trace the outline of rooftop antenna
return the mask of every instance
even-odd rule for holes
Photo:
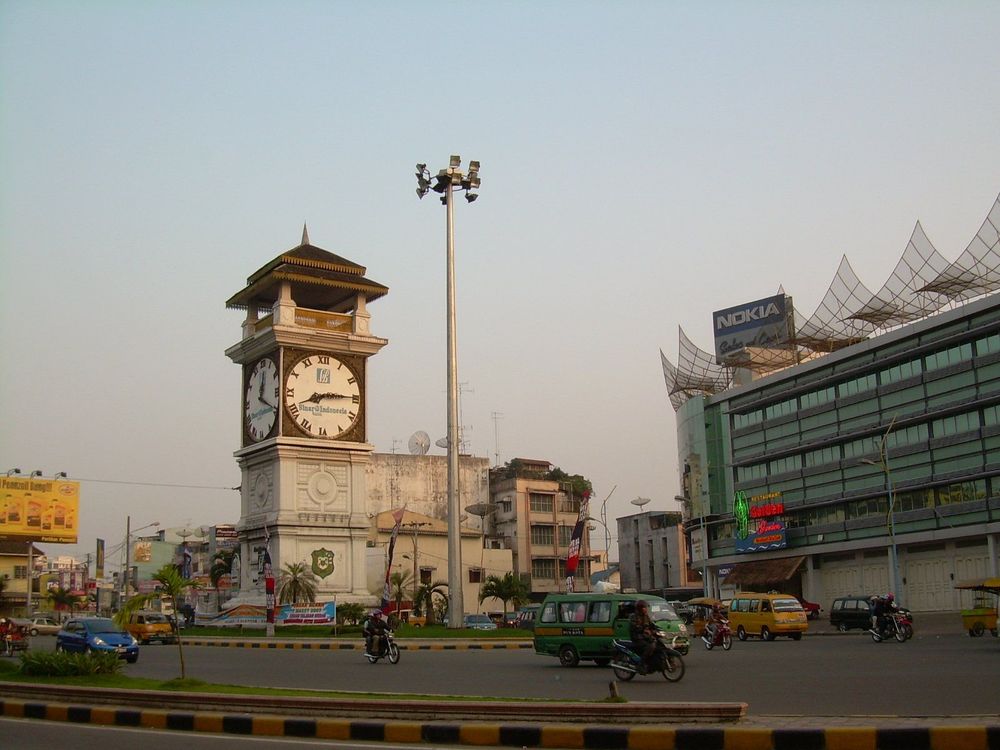
[[[630,501],[633,505],[639,506],[640,510],[647,504],[651,502],[651,498],[643,497],[637,497]]]
[[[500,448],[499,427],[498,422],[503,418],[503,414],[498,412],[492,412],[491,416],[494,423],[495,451],[495,466],[499,467],[500,463],[499,458]]]

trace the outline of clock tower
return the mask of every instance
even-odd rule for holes
[[[226,301],[227,307],[246,311],[241,340],[226,350],[227,357],[242,367],[240,447],[234,454],[241,469],[240,564],[240,593],[238,599],[247,602],[264,600],[263,555],[266,540],[276,579],[289,564],[301,563],[317,577],[317,601],[372,601],[366,578],[366,545],[369,528],[365,472],[373,446],[367,443],[367,360],[388,342],[371,334],[368,303],[387,294],[388,288],[365,277],[366,268],[311,244],[305,228],[301,244],[277,256],[248,277],[246,286]]]

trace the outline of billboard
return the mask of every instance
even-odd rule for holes
[[[735,553],[745,553],[777,549],[787,547],[786,528],[782,517],[785,511],[780,491],[747,498],[745,492],[741,490],[735,494],[733,515],[736,523],[735,538]]]
[[[27,478],[7,476],[0,478],[0,540],[29,541],[76,544],[78,539],[79,482],[57,479]]]
[[[794,320],[792,299],[782,294],[712,313],[717,364],[737,364],[750,359],[747,349],[786,349],[792,347],[794,340]]]

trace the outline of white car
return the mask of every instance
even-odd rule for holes
[[[48,617],[32,617],[28,624],[30,636],[45,635],[54,635],[60,630],[61,626],[52,619]]]

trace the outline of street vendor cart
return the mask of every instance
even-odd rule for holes
[[[995,577],[959,582],[954,588],[974,592],[974,599],[972,608],[961,610],[963,626],[971,637],[981,637],[988,630],[994,637],[998,637],[998,617],[997,602],[1000,595],[1000,578]]]

